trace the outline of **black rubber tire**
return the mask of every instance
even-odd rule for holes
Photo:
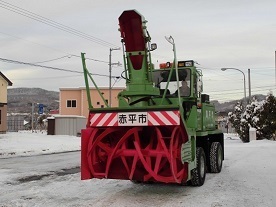
[[[210,150],[209,161],[210,159],[210,164],[209,168],[211,173],[220,173],[222,168],[223,156],[223,152],[221,144],[218,142],[213,142],[211,145]]]
[[[196,168],[194,168],[191,172],[191,182],[190,182],[192,186],[202,186],[204,184],[206,175],[206,157],[203,148],[199,147],[196,150]]]

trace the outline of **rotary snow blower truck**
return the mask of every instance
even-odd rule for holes
[[[119,19],[119,24],[124,56],[124,70],[122,74],[126,82],[126,89],[118,93],[118,107],[109,106],[86,67],[84,53],[82,53],[82,59],[89,109],[89,115],[86,129],[82,129],[81,142],[81,179],[104,178],[130,180],[134,182],[150,182],[188,184],[195,186],[200,186],[204,184],[206,172],[217,173],[221,172],[224,155],[224,148],[223,133],[216,127],[214,106],[210,103],[208,95],[202,93],[202,74],[201,70],[196,69],[194,61],[177,61],[175,57],[173,62],[161,64],[159,69],[155,69],[151,61],[151,52],[156,48],[156,44],[151,44],[149,34],[146,28],[146,21],[143,16],[134,10],[123,11]],[[89,76],[106,105],[106,108],[92,108],[88,78]],[[172,36],[168,40],[173,45],[175,54],[175,47]]]

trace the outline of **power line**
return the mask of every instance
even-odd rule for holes
[[[0,58],[0,62],[1,61],[9,63],[19,64],[32,66],[35,67],[45,68],[55,70],[67,72],[78,73],[82,74],[83,72],[72,70],[60,68],[48,66],[41,65],[30,63],[23,62],[15,60],[6,59],[4,58]],[[96,76],[109,77],[109,75],[105,75],[96,73],[92,73],[90,74]],[[116,76],[112,76],[112,78],[116,78]]]
[[[57,58],[49,60],[37,62],[33,62],[33,64],[43,63],[50,62],[57,60],[58,60],[68,57],[66,58],[71,58],[71,56],[69,55],[65,55],[67,56],[64,56]]]
[[[230,91],[230,92],[234,91],[244,90],[242,89],[230,89],[228,90],[213,91],[208,91],[208,93],[219,93],[223,92],[224,93]],[[271,85],[267,85],[265,86],[260,86],[252,88],[252,90],[257,89],[255,88],[268,89],[275,86]],[[232,93],[234,94],[235,92]]]
[[[231,92],[230,91],[230,90],[226,90],[230,92],[227,92],[223,91],[219,91],[211,92],[209,94],[212,100],[216,100],[223,101],[227,100],[228,101],[233,99],[233,95],[237,96],[238,95],[242,96],[243,94],[243,92],[241,90],[237,89],[236,90],[232,90],[234,92]],[[264,91],[267,91],[267,93],[274,87],[272,86],[264,86],[262,87],[256,87],[252,89],[252,93],[258,94],[258,92],[260,92],[264,93]],[[243,98],[244,97],[240,98],[243,99]],[[254,96],[253,94],[252,97]]]
[[[0,34],[4,34],[4,35],[12,37],[16,39],[23,40],[23,41],[38,45],[44,47],[55,51],[64,53],[68,55],[70,55],[65,52],[65,51],[55,48],[47,46],[43,44],[32,41],[29,40],[24,38],[20,37],[10,34],[2,32],[0,32]]]
[[[11,79],[14,81],[15,80],[25,80],[23,81],[30,80],[36,80],[43,79],[43,80],[47,79],[51,79],[51,80],[55,79],[66,78],[70,78],[78,76],[82,76],[83,74],[74,75],[76,74],[68,76],[58,76],[46,77],[36,78],[38,77],[34,78],[22,78],[24,79],[19,78],[13,79],[15,78]]]
[[[7,2],[0,0],[0,7],[2,8],[18,14],[34,20],[47,25],[66,32],[85,39],[103,46],[108,47],[117,47],[117,46],[113,44],[101,39],[87,34],[73,28],[60,23],[56,22],[52,20],[24,9],[17,6],[11,4]]]
[[[211,98],[214,99],[221,100],[230,99],[234,97],[228,98],[226,97],[229,97],[234,94],[237,95],[241,95],[243,94],[242,90],[241,92],[236,91],[238,92],[229,92],[225,93],[223,90],[223,94],[209,93]],[[257,87],[257,88],[252,90],[252,93],[255,93],[256,96],[256,93],[260,92],[264,92],[265,91],[269,92],[271,88],[270,86],[265,86],[267,87]],[[253,94],[252,97],[254,96]],[[243,99],[242,97],[241,99]]]
[[[27,42],[31,42],[30,43],[39,45],[59,52],[65,53],[66,55],[61,57],[60,59],[64,57],[74,56],[75,57],[81,58],[81,56],[80,55],[68,54],[67,52],[54,48],[48,46],[35,42],[27,40],[23,38],[19,37],[6,33],[0,32],[0,33],[5,35],[10,36],[17,39],[21,39]],[[87,60],[91,60],[97,62],[105,63],[109,64],[109,62],[107,61],[95,59],[86,57]],[[35,65],[37,63],[48,62],[47,59],[46,61],[36,62],[35,61]],[[52,59],[55,60],[56,60],[56,59]],[[49,62],[51,61],[50,59]],[[58,59],[60,58],[56,58]]]
[[[263,67],[259,67],[253,68],[255,67],[251,68],[253,67],[248,67],[246,68],[250,68],[252,70],[261,70],[266,69],[264,70],[270,69],[268,70],[272,70],[276,69],[272,66],[261,66]],[[196,68],[210,70],[215,70],[220,71],[220,68],[215,68],[207,67],[199,66]],[[241,67],[244,68],[245,68],[245,67]]]
[[[97,62],[105,63],[110,64],[108,63],[110,62],[101,60],[90,58],[86,58],[88,57],[84,58],[87,60],[91,60]],[[74,54],[70,55],[76,57],[81,58],[81,56],[77,55],[72,55]]]

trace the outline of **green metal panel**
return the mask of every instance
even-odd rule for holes
[[[185,162],[192,162],[193,159],[191,158],[193,157],[192,154],[192,149],[191,151],[192,147],[191,140],[188,140],[187,142],[182,145],[181,152],[181,156],[183,164]]]
[[[189,113],[189,115],[187,119],[187,127],[191,128],[196,129],[198,124],[197,121],[197,107],[195,106],[193,106]]]
[[[202,130],[205,131],[210,130],[214,130],[216,129],[215,118],[215,110],[213,105],[205,103],[202,103],[202,126],[203,124]]]
[[[202,114],[202,110],[203,109],[199,108],[197,110],[197,131],[202,131],[203,127],[202,122],[203,124]]]

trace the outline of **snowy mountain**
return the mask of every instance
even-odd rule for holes
[[[8,112],[12,112],[21,113],[29,112],[31,108],[31,103],[41,103],[47,107],[44,109],[50,110],[59,108],[59,92],[53,91],[49,91],[39,88],[10,88],[12,89],[8,89]]]
[[[59,92],[54,91],[50,91],[39,88],[10,88],[12,89],[8,89],[8,112],[10,112],[25,113],[30,111],[31,103],[42,103],[47,106],[47,110],[58,109],[59,107]],[[241,100],[236,100],[228,102],[220,103],[219,101],[215,100],[210,102],[215,105],[216,111],[228,113],[228,112],[233,111],[233,109],[236,103]],[[264,100],[266,96],[262,95],[254,95],[257,99],[258,100]]]
[[[213,103],[215,105],[216,111],[220,112],[224,112],[228,114],[228,112],[233,111],[234,108],[237,102],[242,101],[240,100],[232,100],[234,101],[220,103],[218,100],[215,100],[210,102]],[[251,97],[255,97],[257,101],[260,101],[265,100],[266,96],[261,94],[256,94],[258,95],[254,95]],[[248,102],[248,97],[247,100]]]

